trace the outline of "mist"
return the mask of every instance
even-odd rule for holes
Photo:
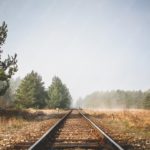
[[[100,109],[122,109],[139,108],[144,108],[143,103],[144,105],[144,100],[146,96],[149,91],[144,92],[140,90],[138,91],[131,91],[117,90],[113,90],[111,91],[100,91],[94,92],[88,95],[83,98],[79,98],[76,103],[75,107],[80,108]]]

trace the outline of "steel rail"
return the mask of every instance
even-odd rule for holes
[[[43,143],[50,134],[63,122],[72,111],[71,109],[68,113],[59,120],[56,122],[57,123],[53,125],[43,136],[30,147],[29,148],[28,150],[38,150],[41,144],[42,146]]]
[[[107,140],[115,146],[115,148],[117,148],[119,150],[125,150],[111,138],[101,129],[92,121],[88,118],[80,111],[79,112],[87,121],[91,123],[91,125],[99,131]]]

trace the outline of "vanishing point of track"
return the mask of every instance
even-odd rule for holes
[[[73,149],[79,149],[98,150],[123,150],[123,148],[114,141],[107,135],[96,125],[80,111],[76,110],[71,110],[52,127],[35,143],[28,149],[31,150],[59,150],[66,149],[64,150]]]

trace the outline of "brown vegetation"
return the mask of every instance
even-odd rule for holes
[[[84,111],[88,113],[93,116],[94,116],[93,120],[106,131],[109,135],[126,149],[134,149],[138,150],[145,149],[150,149],[150,111],[148,110],[139,110],[134,109],[130,110],[99,110],[95,111],[91,110],[86,110]]]
[[[9,150],[16,149],[20,149],[19,147],[23,148],[21,149],[26,149],[30,146],[40,137],[53,125],[54,125],[59,118],[63,116],[64,111],[59,112],[56,110],[45,110],[39,111],[32,109],[27,110],[22,111],[16,110],[0,110],[0,150],[3,149],[11,149]]]

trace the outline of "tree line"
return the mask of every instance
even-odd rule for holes
[[[71,101],[72,99],[69,91],[65,84],[63,84],[60,78],[55,76],[53,77],[51,85],[50,85],[47,90],[44,86],[44,82],[42,81],[42,77],[36,72],[35,71],[31,71],[31,73],[28,73],[21,81],[20,77],[15,80],[12,79],[10,82],[10,86],[3,97],[2,95],[0,100],[1,102],[0,106],[1,105],[8,107],[13,107],[21,109],[24,108],[69,108],[71,104]]]
[[[77,107],[88,108],[124,108],[143,108],[150,109],[150,90],[144,92],[139,90],[140,91],[132,91],[116,90],[112,90],[114,91],[110,91],[100,92],[101,91],[94,92],[82,99],[77,100],[76,105]]]

